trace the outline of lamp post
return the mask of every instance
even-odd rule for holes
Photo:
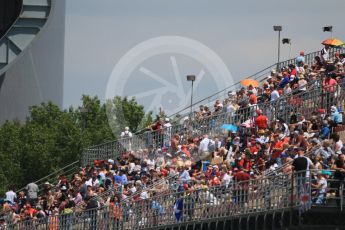
[[[193,85],[196,78],[196,76],[194,75],[187,75],[187,81],[191,81],[192,82],[191,93],[191,99],[190,112],[190,116],[192,119],[192,115],[193,109],[192,110],[193,104]]]
[[[323,32],[330,32],[331,34],[331,38],[333,38],[333,32],[332,34],[333,30],[332,31],[333,27],[334,26],[326,26],[324,27],[323,28]]]
[[[287,38],[283,38],[282,41],[283,46],[285,44],[289,44],[289,59],[291,59],[291,39]]]
[[[282,30],[282,26],[273,26],[274,31],[278,31],[278,52],[277,67],[277,72],[279,71],[280,65],[279,67],[280,63],[279,65],[280,59],[280,33]]]

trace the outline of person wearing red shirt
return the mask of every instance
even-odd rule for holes
[[[252,92],[254,91],[250,90],[248,92],[249,99],[249,103],[252,104],[250,105],[257,104],[257,96]]]
[[[238,172],[234,174],[233,178],[237,183],[236,182],[236,186],[234,189],[234,196],[236,201],[235,202],[241,207],[245,206],[248,200],[248,195],[249,183],[250,177],[248,173],[244,172],[242,167],[239,167],[239,171]]]
[[[282,154],[284,142],[283,141],[284,137],[283,134],[276,134],[275,137],[273,146],[272,151],[272,159],[274,159],[274,160],[278,158],[280,158],[281,152]]]
[[[258,128],[259,129],[267,129],[268,118],[264,115],[263,114],[261,110],[258,110],[257,113],[258,115],[255,119],[255,124]]]

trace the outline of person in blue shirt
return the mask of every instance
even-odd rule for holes
[[[179,178],[183,183],[188,183],[191,179],[191,178],[188,171],[188,167],[185,167]]]
[[[279,88],[284,88],[290,81],[290,79],[287,73],[284,73],[283,79],[281,80],[279,84]]]
[[[331,109],[331,118],[335,124],[341,124],[342,122],[342,115],[335,106],[332,106]]]
[[[126,175],[123,170],[120,170],[119,175],[115,175],[114,178],[115,182],[118,184],[126,185],[128,182],[127,176]]]
[[[327,139],[330,133],[330,128],[328,127],[328,123],[329,122],[325,121],[324,120],[322,128],[319,134],[319,138],[323,139]]]

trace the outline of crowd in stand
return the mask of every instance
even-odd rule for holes
[[[250,86],[241,88],[238,92],[229,92],[228,99],[216,101],[213,109],[203,106],[197,111],[194,122],[210,125],[216,116],[224,113],[231,117],[238,116],[241,110],[255,105],[255,117],[251,117],[252,113],[245,115],[240,124],[234,124],[237,129],[220,132],[211,132],[201,129],[197,132],[187,125],[183,133],[171,134],[171,125],[168,118],[159,118],[148,129],[156,133],[146,144],[146,148],[133,150],[130,141],[132,134],[127,127],[120,137],[129,139],[124,144],[126,150],[118,159],[96,160],[93,165],[82,168],[70,178],[60,174],[56,184],[45,183],[43,189],[32,183],[28,184],[25,190],[16,193],[12,190],[8,191],[2,201],[3,211],[2,223],[18,222],[23,220],[36,219],[62,214],[69,214],[75,211],[88,210],[105,206],[111,207],[115,218],[121,219],[120,203],[144,200],[156,195],[174,191],[192,191],[221,185],[228,187],[234,181],[243,181],[261,177],[270,173],[287,173],[314,168],[320,172],[313,175],[316,181],[312,186],[317,189],[314,202],[321,205],[325,200],[325,190],[327,186],[327,178],[332,177],[343,180],[345,173],[344,153],[345,149],[336,129],[343,124],[343,115],[342,108],[337,107],[335,99],[345,82],[345,55],[336,53],[334,57],[329,57],[327,45],[323,50],[321,57],[316,57],[314,65],[305,65],[303,51],[296,59],[296,65],[292,64],[278,71],[272,70],[271,74],[257,87]],[[292,114],[288,120],[269,116],[260,107],[260,103],[273,102],[284,96],[303,94],[320,87],[324,88],[329,107],[318,109],[307,114]],[[330,170],[336,170],[335,174],[330,173]],[[250,122],[246,123],[247,118]]]

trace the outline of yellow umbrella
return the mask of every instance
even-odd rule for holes
[[[248,87],[246,86],[252,85],[253,87],[257,87],[259,86],[259,82],[255,80],[251,79],[245,79],[240,82],[242,86]]]
[[[329,38],[331,39],[327,39],[322,42],[323,45],[337,46],[341,46],[344,45],[344,42],[338,39],[334,38]]]

